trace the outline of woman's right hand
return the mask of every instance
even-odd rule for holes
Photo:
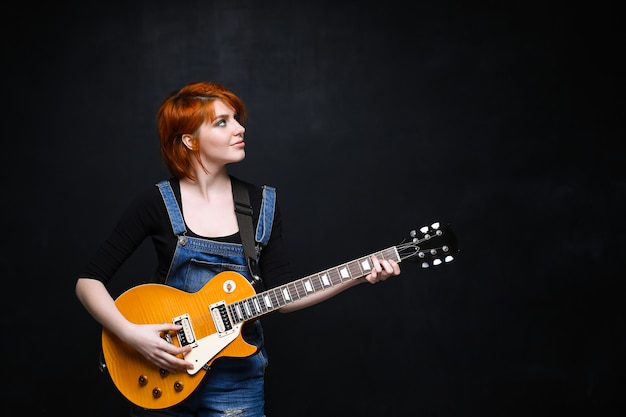
[[[183,327],[179,325],[169,324],[133,324],[125,334],[123,339],[132,346],[147,359],[159,367],[166,370],[171,373],[179,371],[185,371],[194,367],[192,363],[183,359],[182,355],[192,350],[192,346],[179,347],[167,341],[164,337],[169,332],[172,338],[176,337],[175,332]]]

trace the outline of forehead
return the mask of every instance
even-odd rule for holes
[[[214,101],[213,106],[215,116],[217,117],[225,115],[231,115],[235,112],[234,108],[229,105],[221,100],[219,99],[218,99]]]

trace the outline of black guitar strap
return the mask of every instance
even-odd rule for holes
[[[245,255],[250,273],[255,281],[261,281],[260,271],[257,260],[257,253],[254,236],[253,219],[253,208],[250,203],[249,194],[245,184],[236,178],[231,176],[231,180],[236,214]]]

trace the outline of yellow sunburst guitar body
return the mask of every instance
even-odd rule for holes
[[[178,346],[191,345],[193,349],[183,357],[195,365],[192,370],[172,374],[156,366],[104,327],[102,331],[102,342],[104,365],[118,390],[130,401],[138,406],[150,409],[164,409],[180,403],[194,391],[206,375],[212,363],[222,357],[246,357],[256,352],[256,347],[246,342],[241,335],[242,326],[247,322],[293,302],[346,281],[363,277],[372,270],[371,255],[400,262],[404,260],[417,261],[424,267],[452,261],[452,253],[457,252],[456,240],[449,228],[436,223],[419,229],[423,236],[418,237],[415,231],[411,232],[411,241],[381,251],[263,292],[257,293],[244,276],[232,271],[220,272],[197,292],[190,293],[162,284],[145,284],[134,287],[121,294],[115,301],[117,307],[129,321],[139,324],[173,323],[182,325],[182,329],[163,336],[167,341]]]

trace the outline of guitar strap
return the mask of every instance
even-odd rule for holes
[[[235,177],[231,177],[232,188],[235,206],[235,211],[237,218],[245,256],[249,270],[255,281],[261,281],[260,270],[257,260],[257,251],[254,238],[253,217],[252,219],[253,209],[250,203],[249,194],[245,184]]]

